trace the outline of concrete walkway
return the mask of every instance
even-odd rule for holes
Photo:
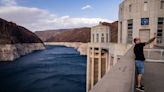
[[[145,71],[144,78],[145,92],[164,92],[164,63],[156,63],[146,62],[145,65]]]
[[[144,80],[145,92],[164,92],[164,63],[159,63],[145,62],[145,69]],[[137,90],[136,90],[135,92],[141,92]]]

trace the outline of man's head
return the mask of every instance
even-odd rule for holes
[[[137,44],[141,43],[141,42],[140,38],[134,38],[134,43]]]

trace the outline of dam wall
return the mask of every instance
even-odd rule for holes
[[[80,55],[87,55],[87,51],[88,43],[74,42],[46,42],[45,45],[62,45],[67,47],[71,47],[75,49],[80,52]]]

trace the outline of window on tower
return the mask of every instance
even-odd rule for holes
[[[127,30],[128,28],[127,41],[130,45],[131,44],[133,39],[133,31],[132,33],[133,27],[133,20],[131,19],[127,21],[128,23]]]
[[[101,42],[104,43],[104,34],[102,32],[101,38]]]
[[[108,32],[106,35],[106,41],[108,44],[109,39],[108,36]]]
[[[96,38],[96,42],[99,42],[99,34],[97,32]]]
[[[164,24],[163,26],[164,22],[164,17],[160,17],[159,19],[158,17],[158,24],[157,28],[158,26],[157,35],[157,44],[159,44],[163,43],[162,40],[163,42],[162,38],[163,40],[163,36]]]

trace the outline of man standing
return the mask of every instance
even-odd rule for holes
[[[144,46],[149,44],[153,42],[156,38],[156,34],[153,35],[155,35],[154,38],[150,39],[148,42],[142,43],[141,42],[140,38],[135,38],[134,41],[135,45],[134,50],[135,57],[135,61],[137,73],[137,84],[136,88],[139,90],[143,91],[144,90],[144,86],[142,85],[141,84],[142,77],[144,73],[144,63],[145,59],[144,52]]]

